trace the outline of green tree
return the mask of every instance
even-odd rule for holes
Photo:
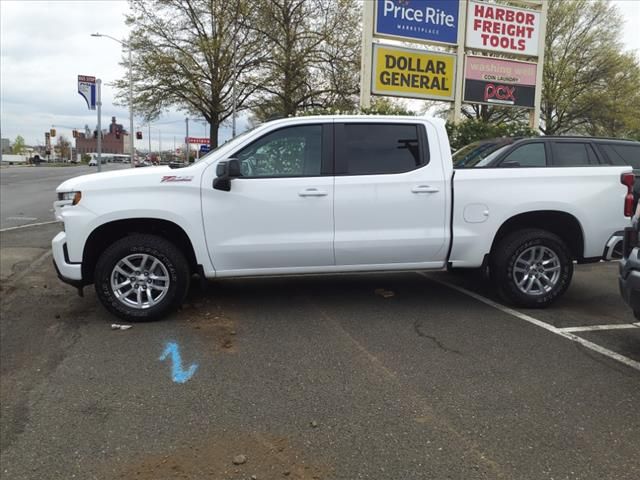
[[[549,0],[542,93],[541,130],[546,134],[587,133],[602,133],[614,135],[624,135],[632,126],[627,124],[638,118],[638,60],[633,56],[622,53],[621,30],[611,25],[622,25],[622,19],[615,6],[603,0]]]
[[[238,111],[247,107],[248,101],[256,89],[257,82],[251,77],[266,52],[254,31],[247,28],[246,19],[251,17],[252,0],[132,0],[132,12],[127,21],[133,27],[129,42],[135,54],[133,59],[134,99],[135,110],[148,121],[156,118],[166,109],[173,107],[189,115],[204,118],[210,125],[209,135],[212,148],[218,146],[218,132],[220,125],[232,114],[233,90],[235,86],[236,107]],[[127,76],[116,83],[121,101],[127,102],[129,84]]]
[[[446,127],[448,134],[452,151],[455,151],[464,146],[479,140],[502,137],[529,137],[538,135],[538,132],[530,128],[527,123],[521,122],[504,122],[500,123],[488,122],[481,119],[477,119],[469,118],[457,124],[451,122],[447,122]]]
[[[24,138],[20,135],[17,135],[13,143],[12,148],[12,153],[15,154],[21,154],[25,151],[25,147],[26,147]]]
[[[252,110],[257,120],[263,120],[275,116],[288,116],[297,114],[304,110],[333,108],[341,110],[348,110],[354,108],[359,87],[360,41],[359,21],[360,7],[356,0],[255,0],[250,26],[264,42],[265,53],[259,78],[256,87],[258,94]]]

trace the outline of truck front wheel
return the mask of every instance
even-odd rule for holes
[[[495,248],[491,260],[491,274],[500,294],[506,301],[519,306],[529,308],[543,308],[550,304],[562,295],[569,286],[573,273],[573,259],[565,243],[556,235],[540,229],[528,229],[515,232],[502,239]]]
[[[159,318],[181,304],[188,290],[190,278],[189,266],[182,252],[172,243],[161,237],[145,234],[135,234],[116,241],[103,252],[97,261],[94,276],[96,293],[103,304],[111,313],[128,321],[147,321]]]

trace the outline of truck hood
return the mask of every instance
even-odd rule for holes
[[[129,168],[120,170],[83,175],[69,179],[62,183],[57,187],[56,192],[78,191],[116,187],[127,187],[144,186],[152,184],[158,184],[166,182],[195,182],[199,169],[194,166],[176,169],[172,169],[168,166],[156,166],[155,167]]]

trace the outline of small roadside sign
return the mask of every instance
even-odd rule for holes
[[[94,111],[96,108],[96,78],[92,76],[78,75],[78,82],[77,84],[78,92],[85,100],[89,109]]]

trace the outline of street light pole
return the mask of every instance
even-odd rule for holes
[[[129,134],[130,156],[131,167],[135,167],[134,161],[135,157],[134,136],[134,117],[133,94],[132,58],[132,49],[129,43],[124,42],[118,39],[106,34],[95,33],[90,36],[97,37],[103,37],[108,38],[120,44],[124,47],[128,49],[128,65],[129,87],[129,111],[130,129]]]

